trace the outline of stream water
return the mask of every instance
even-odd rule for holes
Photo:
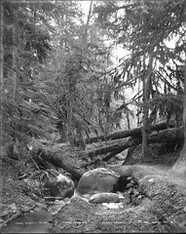
[[[48,206],[47,210],[34,210],[28,213],[23,214],[19,216],[12,221],[11,221],[5,226],[0,230],[0,233],[49,233],[49,228],[52,227],[52,223],[53,217],[54,214],[58,213],[65,204],[63,201],[59,201],[58,203]]]
[[[44,211],[40,210],[41,211],[35,211],[21,215],[9,223],[1,229],[1,233],[49,233],[48,229],[52,226],[51,225],[50,221],[52,221],[52,213],[51,215],[48,211]]]

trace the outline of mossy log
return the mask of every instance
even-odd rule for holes
[[[40,148],[34,148],[32,151],[32,156],[35,161],[38,161],[39,158],[39,162],[43,164],[42,165],[43,167],[46,163],[46,169],[48,165],[47,161],[48,162],[58,168],[62,168],[66,171],[71,174],[72,179],[77,180],[81,179],[80,178],[83,174],[82,172],[76,169],[76,168],[65,162],[64,161],[62,157],[62,153],[60,151],[54,152]]]
[[[111,140],[120,139],[128,137],[134,137],[136,138],[141,136],[142,134],[142,129],[141,127],[130,130],[122,131],[110,134],[106,136],[104,135],[102,135],[90,138],[85,139],[85,143],[88,144],[90,144],[94,142],[105,141]],[[172,122],[171,124],[170,122],[169,127],[166,122],[162,122],[154,125],[149,126],[149,130],[150,132],[154,131],[158,131],[163,130],[169,128],[173,128],[174,126]],[[78,142],[75,143],[78,145]]]
[[[98,155],[104,154],[108,154],[105,156],[101,159],[99,159],[99,161],[107,161],[109,160],[117,154],[121,152],[126,149],[136,145],[138,145],[142,143],[142,136],[137,137],[139,138],[132,138],[132,137],[127,140],[109,146],[101,147],[95,150],[87,152],[85,152],[86,156],[92,158]],[[175,144],[176,142],[179,143],[183,141],[184,139],[183,128],[175,128],[171,129],[167,129],[157,133],[150,134],[148,139],[148,143],[164,143],[169,142],[170,144],[173,143]],[[98,162],[98,159],[94,159],[94,161],[88,163],[86,166],[94,164],[94,162]]]
[[[50,153],[48,154],[44,153],[40,155],[40,157],[46,160],[47,161],[48,161],[54,165],[58,167],[63,168],[63,169],[71,174],[73,179],[76,180],[80,179],[80,178],[83,174],[83,173],[79,171],[75,168],[69,164],[63,161],[62,157],[61,157],[60,153],[56,153],[50,154]]]

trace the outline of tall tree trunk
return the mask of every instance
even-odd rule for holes
[[[87,48],[87,44],[88,46],[87,42],[88,30],[91,14],[92,12],[93,0],[90,1],[88,16],[87,17],[87,21],[85,27],[84,42],[85,47]]]
[[[149,53],[149,62],[147,71],[147,75],[145,71],[145,73],[143,79],[143,100],[144,98],[143,104],[144,102],[143,109],[143,119],[142,136],[142,151],[143,157],[145,157],[147,149],[148,143],[148,122],[149,116],[148,118],[149,112],[149,105],[150,91],[149,93],[150,87],[150,82],[152,71],[153,56],[152,53]],[[145,70],[145,56],[144,54],[144,59],[143,63],[144,67],[144,72]]]
[[[70,85],[71,81],[71,80],[69,76],[66,81],[67,82],[66,87],[67,87],[66,91],[67,101],[67,106],[66,104],[67,108],[67,133],[68,139],[72,147],[74,147],[74,135],[73,126],[73,122],[72,117],[73,119],[73,114],[72,107],[73,109],[72,97],[72,93]],[[69,67],[70,69],[70,64]]]
[[[16,63],[17,55],[16,38],[16,29],[15,27],[17,26],[12,25],[12,33],[13,39],[12,54],[12,60],[13,76],[12,74],[13,82],[13,98],[12,96],[13,102],[16,102],[17,98],[17,91],[18,87],[17,80]]]
[[[1,159],[1,155],[3,143],[2,141],[3,139],[3,135],[2,122],[3,114],[2,107],[3,91],[3,79],[4,73],[3,69],[4,61],[4,56],[3,39],[3,4],[1,0],[0,5],[0,161]],[[2,186],[2,182],[0,178],[0,183]],[[1,171],[1,167],[0,169]],[[1,175],[0,177],[1,179]]]
[[[129,130],[131,129],[130,126],[130,120],[128,112],[126,115],[127,122],[127,126]]]
[[[183,119],[184,135],[184,144],[181,152],[178,159],[177,160],[173,167],[173,170],[175,170],[179,172],[183,172],[186,173],[186,62],[185,60],[184,75],[185,78],[184,83],[184,90],[183,107]]]
[[[137,114],[138,112],[137,119],[137,127],[141,126],[140,125],[140,108],[142,107],[137,106]],[[138,81],[138,94],[140,91],[140,79],[138,79],[137,83]],[[138,104],[140,101],[140,97],[138,97]]]

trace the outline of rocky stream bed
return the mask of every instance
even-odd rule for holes
[[[120,176],[128,176],[134,178],[137,182],[137,186],[130,186],[124,191],[114,190],[115,194],[118,194],[119,200],[116,202],[105,203],[107,202],[98,203],[90,202],[90,194],[79,194],[76,187],[73,197],[47,202],[42,198],[38,196],[33,196],[32,190],[36,187],[33,180],[24,179],[20,180],[18,174],[17,167],[12,163],[6,162],[2,162],[0,166],[2,170],[2,178],[0,199],[0,206],[1,212],[0,221],[1,233],[77,233],[118,233],[149,232],[172,233],[181,233],[186,232],[186,175],[182,175],[174,174],[169,166],[139,165],[116,166],[116,164],[107,165],[108,168],[120,174]]]

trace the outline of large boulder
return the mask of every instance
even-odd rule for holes
[[[104,192],[112,192],[113,190],[114,185],[116,184],[119,177],[119,175],[113,171],[109,169],[103,168],[98,168],[89,171],[83,174],[83,175],[80,179],[77,187],[77,191],[80,195],[87,194],[94,194]]]
[[[43,189],[43,193],[45,197],[52,197],[58,199],[63,199],[67,197],[70,198],[73,196],[75,188],[74,183],[71,179],[64,175],[60,174],[56,176],[56,177],[49,180],[44,184]]]

